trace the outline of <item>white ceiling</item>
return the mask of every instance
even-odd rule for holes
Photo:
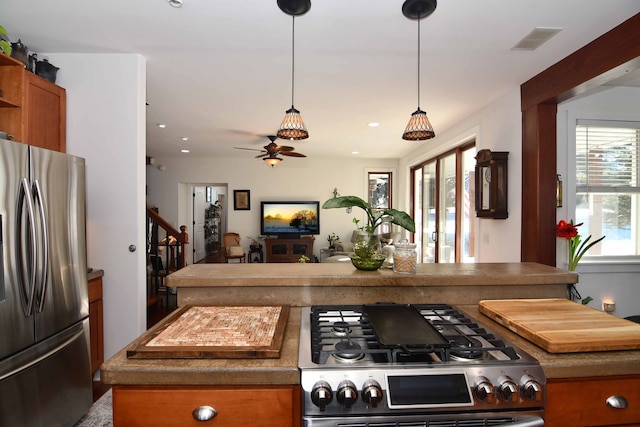
[[[179,155],[182,147],[192,150],[187,156],[252,156],[257,154],[232,147],[260,148],[270,142],[260,135],[274,134],[291,102],[291,44],[292,18],[281,11],[274,0],[185,0],[182,9],[171,8],[165,0],[0,0],[0,21],[15,42],[19,38],[34,52],[140,53],[147,59],[147,154],[155,157]],[[362,157],[399,157],[431,141],[415,142],[403,141],[400,136],[417,103],[417,22],[406,19],[401,12],[402,0],[313,0],[310,12],[296,19],[295,102],[309,130],[310,139],[293,142],[278,141],[310,156],[351,156],[355,150]],[[421,21],[421,108],[427,112],[437,135],[640,11],[639,0],[440,0],[435,13]],[[559,27],[563,30],[536,51],[519,51],[510,49],[536,27]],[[376,129],[366,126],[371,120],[381,123]],[[166,123],[166,129],[158,129],[157,123]]]

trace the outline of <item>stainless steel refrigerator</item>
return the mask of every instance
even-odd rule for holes
[[[0,426],[73,426],[92,405],[92,380],[90,363],[85,225],[85,159],[0,139],[0,406]]]

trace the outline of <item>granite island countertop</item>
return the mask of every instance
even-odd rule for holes
[[[126,350],[134,346],[146,336],[162,326],[162,321],[112,357],[101,366],[101,381],[106,384],[115,385],[236,385],[299,384],[300,378],[298,367],[298,351],[301,308],[290,308],[279,358],[231,359],[212,358],[202,359],[137,359],[127,358]]]
[[[322,304],[360,304],[387,301],[402,303],[446,303],[457,307],[524,350],[540,361],[548,378],[562,378],[640,374],[640,351],[613,351],[588,353],[550,354],[479,313],[477,303],[482,299],[527,298],[566,298],[568,285],[579,281],[576,273],[535,263],[461,264],[420,264],[416,274],[399,274],[387,269],[370,272],[358,271],[349,263],[301,264],[198,264],[189,266],[167,276],[167,285],[177,288],[178,305],[234,305],[238,304],[289,305],[290,310],[280,357],[276,359],[128,359],[124,348],[101,366],[102,382],[112,385],[228,385],[299,384],[298,353],[301,307]],[[163,324],[159,323],[147,334]]]
[[[198,386],[219,385],[232,385],[299,384],[298,356],[299,333],[301,308],[291,308],[287,325],[280,358],[276,359],[128,359],[124,348],[101,366],[101,377],[103,382],[112,385],[194,385]],[[548,378],[562,378],[591,377],[640,374],[640,350],[613,351],[561,354],[552,354],[513,333],[480,313],[476,305],[462,305],[457,307],[503,337],[530,354],[540,362]]]
[[[483,299],[529,298],[566,298],[568,285],[578,282],[578,275],[574,272],[534,263],[423,264],[418,264],[416,274],[400,274],[388,269],[373,271],[358,271],[349,263],[286,263],[282,264],[238,263],[234,264],[197,264],[188,266],[173,273],[165,279],[167,286],[177,288],[178,306],[215,304],[222,305],[249,304],[285,304],[298,307],[324,304],[357,304],[391,301],[402,303],[434,302],[452,304],[476,304]]]

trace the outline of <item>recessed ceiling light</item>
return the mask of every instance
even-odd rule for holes
[[[351,154],[355,155],[359,154],[359,151],[352,151]]]
[[[183,0],[167,0],[170,6],[174,7],[175,8],[179,8],[183,6]]]
[[[160,128],[166,128],[166,124],[158,124],[157,126]]]
[[[190,139],[187,137],[182,137],[181,139],[184,141],[188,141]]]
[[[191,151],[187,149],[181,149],[180,152],[183,153],[188,153]]]
[[[379,123],[377,122],[369,122],[368,125],[370,127],[378,127],[379,125]]]

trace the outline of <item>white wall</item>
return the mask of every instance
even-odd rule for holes
[[[620,87],[612,87],[593,95],[564,103],[558,106],[557,138],[558,142],[558,172],[563,176],[563,207],[557,210],[557,220],[574,218],[575,206],[575,198],[571,196],[575,191],[575,127],[576,119],[603,119],[640,121],[640,88]],[[604,301],[615,301],[616,305],[615,315],[621,317],[640,315],[640,265],[637,258],[619,262],[595,262],[583,257],[577,268],[580,277],[578,289],[583,297],[590,296],[595,299],[589,305],[600,310]],[[565,239],[557,239],[557,265],[566,268],[567,260]]]
[[[61,67],[57,83],[67,89],[67,152],[87,158],[87,205],[88,261],[90,267],[104,269],[105,319],[105,356],[109,357],[144,331],[146,325],[144,252],[145,184],[144,170],[145,158],[145,61],[140,56],[125,54],[48,54],[52,62]],[[223,159],[186,157],[156,159],[155,165],[146,167],[146,180],[149,187],[148,203],[159,207],[161,214],[177,225],[188,224],[187,211],[177,203],[184,194],[187,183],[228,183],[229,196],[236,189],[251,189],[251,211],[233,211],[232,199],[227,211],[230,230],[236,230],[244,236],[259,234],[259,200],[264,199],[303,198],[323,201],[330,197],[335,186],[342,195],[365,195],[364,171],[368,168],[397,168],[394,192],[395,207],[406,211],[408,207],[408,172],[410,166],[447,150],[475,136],[478,148],[509,152],[509,218],[505,220],[476,219],[480,237],[477,248],[479,262],[518,262],[520,258],[521,172],[521,122],[519,88],[514,89],[451,129],[441,133],[433,140],[420,143],[418,149],[401,160],[357,159],[288,159],[274,168],[269,168],[252,158]],[[616,273],[606,277],[588,271],[589,265],[580,266],[582,292],[602,299],[608,278],[615,277],[617,315],[625,316],[638,313],[638,271]],[[315,246],[317,255],[320,247],[326,246],[325,235],[334,232],[346,240],[354,227],[350,219],[359,213],[348,215],[342,209],[321,211],[322,229]],[[131,243],[139,249],[133,253],[127,250]],[[157,168],[161,163],[167,168],[163,173]]]
[[[185,157],[155,158],[155,166],[147,166],[148,203],[159,207],[161,214],[172,222],[178,219],[178,188],[180,182],[229,182],[228,230],[239,232],[243,237],[259,234],[259,200],[314,199],[323,201],[331,197],[335,186],[341,195],[366,196],[364,171],[368,168],[398,168],[394,178],[394,208],[409,210],[409,168],[438,154],[445,152],[470,139],[476,138],[476,148],[509,152],[509,189],[508,196],[509,218],[505,220],[475,219],[479,237],[476,241],[477,262],[520,262],[521,208],[521,120],[519,87],[514,89],[451,129],[426,142],[415,143],[419,148],[401,160],[357,159],[288,159],[274,168],[269,168],[252,158],[222,159]],[[313,249],[319,255],[319,248],[326,246],[326,235],[335,232],[344,241],[348,240],[353,229],[352,218],[360,214],[357,209],[350,216],[342,209],[321,211],[321,233]],[[232,199],[233,189],[251,189],[251,211],[233,211]],[[180,223],[189,226],[188,218],[180,218]],[[248,240],[243,238],[243,245],[248,246]],[[159,169],[159,165],[166,167],[164,172]]]
[[[241,242],[247,249],[250,241],[243,237],[259,235],[260,200],[318,200],[322,203],[333,196],[332,191],[336,186],[340,195],[355,195],[366,198],[365,169],[372,168],[379,170],[397,167],[397,159],[338,159],[304,158],[286,159],[274,168],[269,167],[261,161],[250,156],[243,158],[203,158],[195,156],[155,158],[155,165],[147,166],[148,204],[159,208],[160,214],[175,225],[187,225],[189,234],[192,234],[190,219],[181,217],[179,210],[180,188],[183,183],[228,183],[227,230],[240,233],[243,238]],[[321,230],[314,245],[314,253],[319,257],[319,249],[329,245],[325,238],[331,233],[337,233],[343,241],[348,241],[354,228],[352,217],[364,219],[358,208],[348,215],[342,208],[320,211]],[[233,211],[233,190],[250,190],[250,211]],[[164,166],[164,171],[160,170],[159,165]],[[406,207],[393,203],[402,209]]]
[[[145,255],[145,236],[143,227],[145,215],[144,195],[145,133],[145,61],[140,55],[131,54],[47,54],[59,68],[57,83],[67,90],[67,152],[85,158],[87,166],[87,230],[88,266],[104,270],[103,284],[104,296],[105,357],[108,358],[146,330]],[[137,250],[130,253],[128,245],[135,245]]]
[[[475,218],[478,235],[476,242],[476,262],[520,262],[521,210],[522,140],[519,87],[514,89],[448,130],[439,134],[436,126],[436,137],[420,145],[418,149],[401,159],[399,169],[401,173],[401,190],[406,200],[409,196],[408,177],[410,167],[448,151],[464,142],[476,139],[476,150],[486,149],[509,152],[508,167],[508,219],[498,220],[483,218]]]

